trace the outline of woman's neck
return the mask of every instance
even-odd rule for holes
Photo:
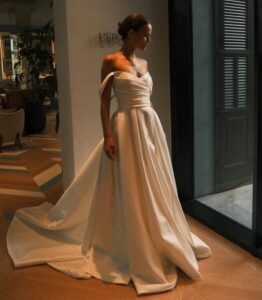
[[[128,58],[132,58],[136,57],[135,52],[136,49],[130,45],[124,43],[121,48],[120,51],[122,51],[123,55]]]

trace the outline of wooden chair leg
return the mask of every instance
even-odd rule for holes
[[[15,145],[18,144],[19,148],[22,149],[22,146],[20,140],[20,135],[19,131],[16,135],[15,141]]]
[[[0,154],[2,152],[2,148],[3,138],[2,134],[0,134]]]

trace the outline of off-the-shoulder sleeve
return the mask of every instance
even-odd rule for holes
[[[99,96],[101,97],[103,93],[105,87],[108,81],[111,76],[115,76],[114,75],[115,72],[110,72],[104,79],[101,83],[99,89]],[[114,95],[111,95],[111,99],[114,98]]]

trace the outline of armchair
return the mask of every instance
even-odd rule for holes
[[[20,137],[23,133],[25,118],[25,114],[23,109],[19,109],[21,110],[10,112],[5,112],[5,110],[0,110],[0,152],[2,152],[2,146],[14,143],[14,144],[19,146],[20,149],[22,149],[22,146],[20,141]]]

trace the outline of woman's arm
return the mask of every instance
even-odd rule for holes
[[[103,130],[104,140],[104,150],[109,159],[114,160],[115,160],[115,148],[116,148],[114,140],[112,134],[110,126],[110,112],[111,96],[111,92],[113,77],[110,77],[105,87],[101,96],[101,102],[100,111]],[[110,56],[108,56],[104,58],[101,71],[101,81],[105,80],[104,79],[107,75],[108,74],[113,71],[113,65],[112,60]]]

